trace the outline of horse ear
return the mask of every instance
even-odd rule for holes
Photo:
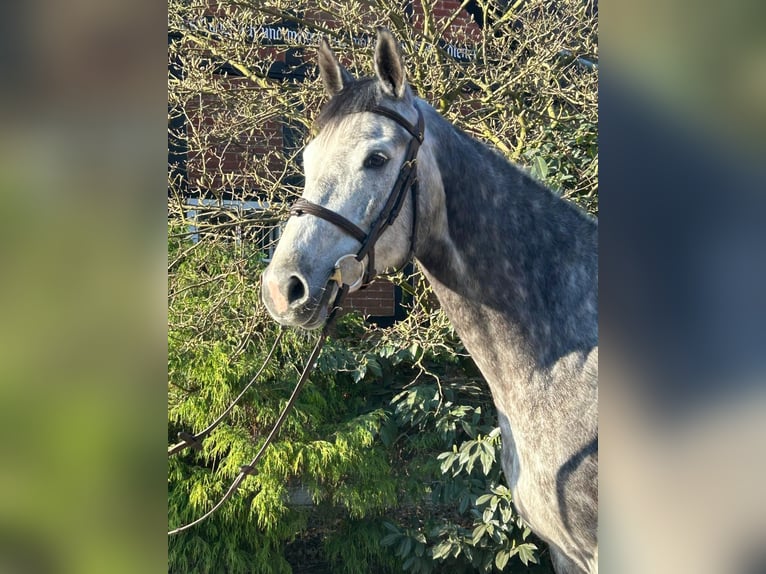
[[[374,66],[377,77],[384,92],[393,97],[399,99],[403,97],[405,93],[406,83],[405,73],[399,44],[393,36],[387,29],[379,28],[378,33],[374,61]]]
[[[321,79],[328,95],[333,96],[345,86],[352,82],[353,78],[349,72],[340,64],[326,39],[322,37],[318,52],[318,61]]]

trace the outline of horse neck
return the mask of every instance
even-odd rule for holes
[[[533,372],[553,368],[558,361],[572,353],[587,353],[597,342],[596,292],[597,288],[596,222],[562,200],[504,158],[455,128],[428,106],[418,102],[426,111],[426,142],[422,148],[421,195],[418,208],[421,215],[416,256],[453,325],[492,386],[511,371],[531,382]]]

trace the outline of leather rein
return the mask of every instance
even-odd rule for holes
[[[343,256],[336,263],[329,280],[337,282],[339,289],[319,337],[288,401],[263,444],[249,464],[240,467],[240,471],[223,497],[207,512],[195,520],[180,527],[168,531],[168,536],[188,529],[208,518],[233,495],[248,475],[255,473],[255,466],[276,436],[316,364],[326,339],[351,285],[343,280],[340,270],[340,262],[347,257],[354,257],[360,263],[368,256],[368,261],[363,276],[363,287],[369,284],[376,274],[374,267],[374,246],[386,228],[393,224],[401,209],[407,189],[411,190],[413,204],[412,227],[409,260],[414,252],[416,236],[416,204],[417,200],[416,157],[424,138],[424,121],[421,110],[415,106],[418,114],[417,126],[413,126],[403,116],[387,108],[376,106],[367,111],[388,117],[408,131],[412,136],[397,179],[381,212],[367,233],[343,216],[322,206],[301,198],[294,203],[290,210],[291,216],[314,215],[334,224],[356,239],[362,245],[357,254]],[[271,358],[284,333],[281,329],[261,368],[235,399],[214,422],[202,431],[193,435],[186,432],[178,432],[179,443],[168,448],[169,457],[189,447],[199,451],[202,447],[201,441],[217,427],[257,379]]]

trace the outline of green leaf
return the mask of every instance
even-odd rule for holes
[[[476,430],[469,422],[465,420],[461,420],[461,425],[464,431],[469,437],[474,438],[477,434]]]
[[[366,375],[367,368],[365,364],[360,364],[357,369],[353,373],[353,379],[355,383],[359,383]]]
[[[403,537],[401,541],[397,550],[396,555],[404,559],[409,553],[412,548],[412,539],[408,537]]]
[[[534,551],[538,549],[535,544],[529,543],[518,545],[517,550],[520,559],[525,566],[528,565],[528,562],[537,563],[537,559]]]
[[[485,449],[481,454],[480,459],[482,466],[483,474],[487,475],[491,472],[492,466],[494,462],[494,453],[488,453]]]
[[[541,155],[537,155],[533,161],[532,166],[532,171],[538,178],[543,180],[547,178],[548,172],[548,167],[545,161]]]
[[[480,524],[473,530],[471,543],[476,546],[483,537],[487,529],[487,524]]]
[[[382,367],[378,361],[374,359],[370,359],[367,364],[369,371],[376,377],[381,378],[383,375]]]
[[[392,546],[402,535],[397,533],[393,533],[385,536],[379,543],[383,546]]]
[[[508,562],[510,557],[509,551],[504,550],[500,550],[495,556],[495,564],[498,569],[502,571]]]
[[[500,508],[501,516],[501,521],[506,524],[510,523],[510,522],[512,518],[512,508],[508,506],[504,506]]]
[[[401,534],[401,532],[399,528],[395,525],[390,522],[384,520],[383,525],[383,526],[392,533]]]
[[[435,560],[439,560],[444,558],[449,555],[452,546],[451,542],[447,541],[443,541],[436,545],[432,549],[432,555]]]
[[[476,500],[476,504],[478,505],[482,505],[488,502],[494,495],[490,493],[488,493],[478,497]]]
[[[494,514],[494,509],[492,506],[489,506],[483,510],[482,521],[487,522],[491,521]]]
[[[470,497],[466,496],[461,497],[461,498],[459,506],[458,511],[460,514],[464,514],[468,508],[470,504]]]

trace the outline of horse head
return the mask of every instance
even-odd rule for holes
[[[388,31],[379,30],[374,57],[375,77],[357,80],[340,64],[326,41],[322,40],[318,54],[320,77],[330,99],[316,121],[315,136],[303,151],[305,187],[302,197],[294,206],[271,261],[262,277],[262,298],[272,317],[282,324],[310,329],[319,327],[328,315],[328,309],[341,285],[345,284],[355,291],[377,271],[402,266],[411,257],[414,238],[413,196],[409,191],[414,181],[414,166],[418,147],[423,135],[423,121],[406,78],[398,43]]]

